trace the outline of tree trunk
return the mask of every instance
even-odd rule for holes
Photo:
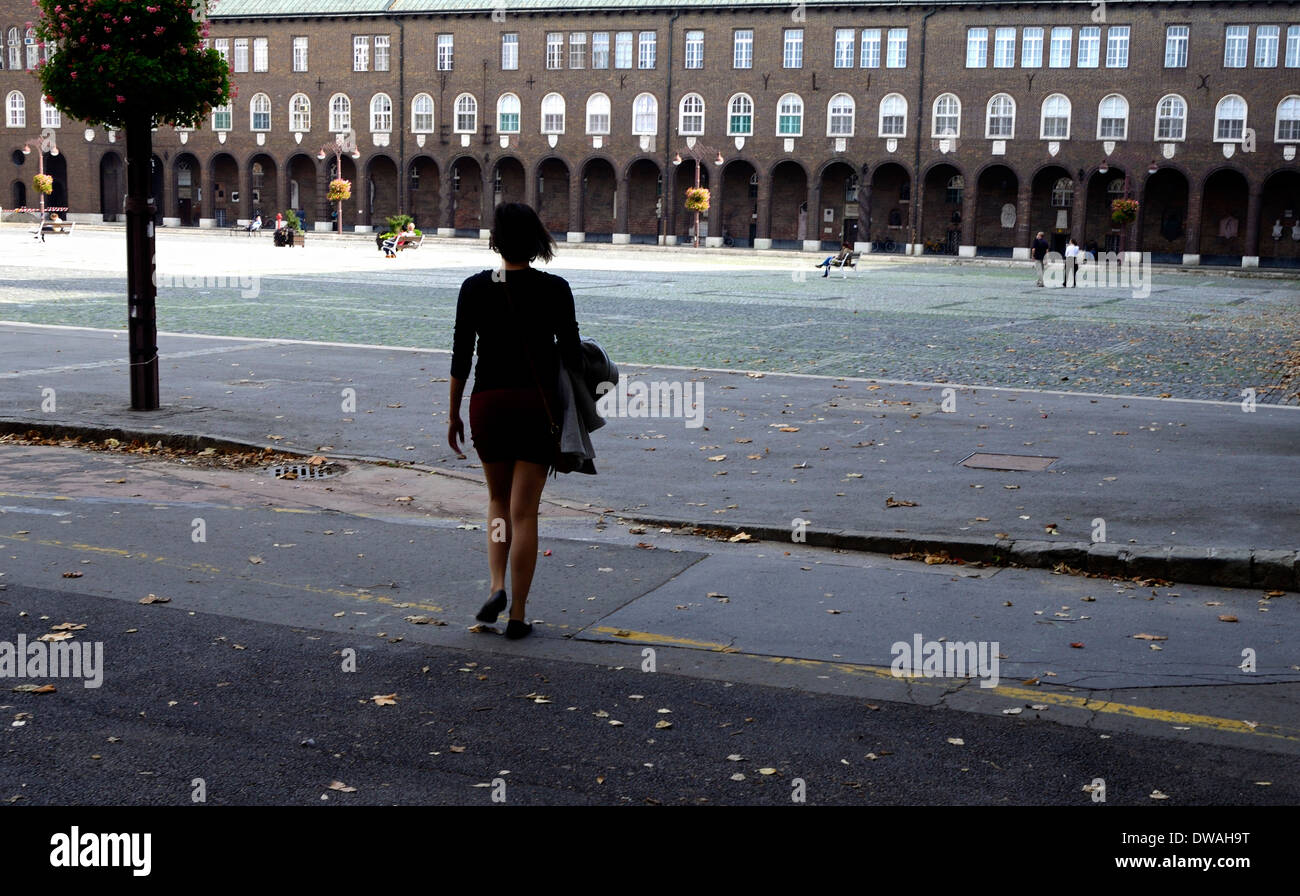
[[[128,189],[126,203],[128,310],[131,406],[133,410],[157,410],[159,406],[159,367],[157,351],[154,214],[155,208],[150,194],[152,187],[152,144],[150,116],[134,116],[127,124],[127,173]]]

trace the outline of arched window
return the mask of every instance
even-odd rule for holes
[[[1283,99],[1277,107],[1275,142],[1300,142],[1300,96],[1292,95]]]
[[[1051,206],[1055,208],[1069,208],[1073,206],[1074,190],[1073,180],[1067,177],[1058,179],[1053,185],[1051,199]]]
[[[372,132],[383,133],[392,132],[392,102],[388,94],[380,93],[373,96],[370,105],[370,128]]]
[[[1215,121],[1215,142],[1234,142],[1241,141],[1244,137],[1247,115],[1247,105],[1244,99],[1237,95],[1229,95],[1222,98],[1216,106]]]
[[[738,93],[731,98],[728,105],[728,136],[751,136],[753,132],[753,113],[754,107],[752,98],[748,94]]]
[[[542,122],[541,133],[546,134],[563,134],[565,130],[565,113],[566,109],[564,97],[560,94],[553,92],[545,96],[541,103],[541,114]]]
[[[454,131],[458,133],[474,133],[477,129],[477,100],[473,95],[465,93],[458,96],[455,102]]]
[[[828,122],[827,137],[853,137],[855,129],[855,102],[849,94],[841,93],[833,96],[830,100],[828,106]]]
[[[38,45],[34,27],[27,27],[25,34],[26,56],[26,68],[29,70],[35,69],[39,63],[40,55],[40,48]]]
[[[26,127],[25,98],[22,92],[14,90],[7,95],[6,106],[7,114],[6,119],[8,127]]]
[[[344,94],[335,94],[330,101],[330,132],[345,132],[351,130],[351,106],[349,97]]]
[[[901,94],[893,93],[882,98],[880,105],[879,128],[879,137],[906,137],[907,101]]]
[[[261,162],[254,162],[251,167],[251,186],[254,188],[260,188],[264,186],[264,170]]]
[[[305,132],[311,130],[311,107],[310,100],[305,94],[297,93],[290,99],[290,120],[289,127],[291,132]]]
[[[1155,139],[1159,141],[1181,141],[1185,139],[1186,127],[1187,106],[1182,97],[1177,95],[1169,95],[1162,98],[1157,105]]]
[[[228,131],[232,129],[232,123],[233,117],[231,104],[227,103],[225,105],[214,107],[212,111],[212,124],[214,131]]]
[[[633,105],[633,135],[657,135],[658,114],[657,109],[657,98],[651,93],[641,93],[635,99]]]
[[[1009,94],[997,94],[990,99],[987,107],[986,130],[986,137],[990,139],[1009,139],[1014,138],[1015,115],[1015,102]]]
[[[10,27],[7,33],[8,57],[8,68],[11,70],[19,70],[22,66],[21,41],[19,29],[16,27]]]
[[[1121,177],[1112,179],[1107,185],[1108,202],[1116,199],[1123,198],[1125,194],[1125,180]]]
[[[679,108],[679,135],[698,136],[704,134],[705,106],[703,98],[698,93],[689,93],[682,98]]]
[[[795,94],[787,94],[782,96],[778,104],[777,129],[777,136],[793,137],[802,136],[803,106],[802,98]]]
[[[419,93],[412,99],[412,132],[417,133],[432,133],[434,128],[434,101],[428,93]]]
[[[253,131],[270,131],[271,119],[271,105],[269,97],[263,93],[258,93],[253,96],[250,102],[250,126]]]
[[[947,185],[945,197],[947,204],[956,205],[961,205],[963,201],[964,191],[964,177],[961,175],[954,175],[949,181]]]
[[[606,135],[610,133],[611,127],[611,103],[609,98],[605,93],[594,93],[588,98],[586,106],[586,133],[593,135]]]
[[[61,127],[61,115],[58,109],[54,106],[50,104],[42,97],[40,103],[42,128],[57,128]]]
[[[1066,140],[1070,139],[1071,121],[1071,103],[1065,95],[1057,93],[1045,98],[1042,105],[1040,137],[1047,140]]]
[[[932,136],[936,138],[947,137],[955,138],[960,136],[960,102],[957,96],[951,93],[945,93],[936,98],[933,108],[932,123]]]
[[[1103,98],[1099,105],[1098,122],[1098,139],[1109,140],[1125,140],[1127,136],[1127,128],[1129,108],[1128,100],[1117,94],[1112,94]]]
[[[518,96],[512,93],[505,93],[499,97],[497,106],[498,126],[498,133],[511,134],[519,134],[521,127],[521,115],[522,109],[521,102]]]

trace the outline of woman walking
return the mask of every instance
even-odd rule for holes
[[[548,470],[555,459],[560,408],[556,386],[561,363],[578,369],[581,352],[572,292],[565,279],[530,267],[534,260],[551,261],[556,243],[531,207],[520,202],[496,207],[490,245],[503,259],[503,271],[484,271],[465,280],[458,297],[450,381],[448,445],[459,454],[465,435],[460,407],[474,352],[478,357],[470,403],[470,425],[474,446],[483,466],[489,494],[488,552],[491,594],[475,618],[493,624],[508,605],[504,579],[509,565],[511,588],[506,638],[517,639],[532,633],[524,612],[537,560],[539,503]]]

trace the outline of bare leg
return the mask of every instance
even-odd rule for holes
[[[511,540],[510,551],[510,564],[512,595],[509,619],[526,622],[525,607],[536,565],[538,544],[538,509],[547,474],[547,466],[519,460],[514,465],[514,474],[509,503]]]
[[[513,461],[483,463],[489,494],[487,529],[488,533],[488,553],[490,576],[490,589],[492,593],[504,589],[506,568],[512,541],[511,516],[512,483],[517,464]],[[504,525],[504,540],[494,540],[494,536],[500,533]],[[534,529],[534,551],[536,538]]]

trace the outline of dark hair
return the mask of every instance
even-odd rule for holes
[[[532,207],[524,203],[504,203],[496,207],[489,245],[505,260],[514,263],[527,263],[539,258],[549,262],[554,257],[555,241]]]

